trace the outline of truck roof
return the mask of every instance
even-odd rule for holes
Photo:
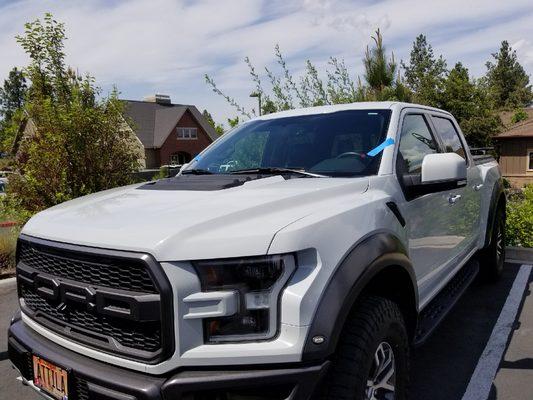
[[[308,115],[330,113],[347,110],[363,110],[367,109],[371,110],[380,109],[389,109],[411,107],[420,108],[435,111],[449,113],[443,110],[419,104],[393,101],[384,101],[380,102],[376,101],[377,102],[360,102],[341,104],[311,107],[295,109],[273,113],[254,118],[253,120],[267,120],[288,117]]]

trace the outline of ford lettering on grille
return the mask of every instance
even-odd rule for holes
[[[72,302],[85,305],[87,311],[141,322],[148,321],[160,321],[160,296],[156,294],[147,294],[125,291],[109,290],[67,281],[37,272],[29,267],[19,263],[18,269],[20,281],[34,288],[35,292],[46,299],[59,302],[58,310],[64,312],[68,311],[68,305]]]

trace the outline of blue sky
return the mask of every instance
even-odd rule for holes
[[[67,62],[81,72],[90,72],[106,92],[115,83],[125,99],[140,99],[155,92],[169,94],[174,102],[194,104],[201,110],[207,108],[220,123],[237,114],[205,84],[203,76],[207,73],[215,78],[220,88],[249,108],[256,106],[254,100],[247,97],[253,89],[243,58],[248,55],[260,71],[265,66],[275,68],[273,47],[278,42],[296,76],[308,58],[323,70],[330,56],[344,58],[354,75],[362,74],[361,60],[372,33],[380,26],[389,50],[393,50],[397,60],[407,59],[414,39],[419,33],[425,33],[437,54],[442,54],[450,65],[461,60],[475,77],[485,73],[485,63],[503,40],[508,40],[518,52],[520,61],[529,73],[533,72],[533,0],[521,0],[490,2],[478,0],[382,0],[378,1],[322,0],[213,0],[46,1],[0,1],[0,79],[4,79],[12,66],[25,66],[28,60],[13,37],[22,32],[24,22],[40,17],[48,10],[67,25]]]

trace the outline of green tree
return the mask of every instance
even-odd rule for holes
[[[442,94],[442,102],[441,107],[450,112],[457,120],[461,127],[470,146],[478,147],[491,145],[492,136],[497,133],[501,126],[501,120],[491,107],[487,92],[482,84],[471,79],[467,68],[458,62],[449,73],[447,78],[444,83],[444,90]]]
[[[507,41],[503,41],[498,52],[492,54],[494,62],[489,61],[486,63],[487,71],[486,78],[491,98],[497,108],[512,108],[523,107],[529,105],[533,99],[533,94],[528,75],[520,64],[517,59],[516,51],[512,49]]]
[[[22,107],[27,89],[27,83],[22,71],[14,67],[9,73],[8,78],[4,80],[3,87],[0,88],[0,115],[3,120],[10,121],[16,111]]]
[[[203,113],[202,113],[204,117],[208,122],[215,130],[216,132],[219,136],[224,134],[224,128],[221,124],[217,124],[214,120],[211,114],[205,109],[204,109]]]
[[[405,72],[405,84],[413,93],[413,100],[417,103],[436,107],[440,107],[440,97],[444,89],[444,84],[447,73],[446,61],[442,58],[442,55],[435,59],[432,46],[428,43],[425,35],[419,34],[413,43],[413,47],[410,53],[409,65],[402,61],[401,65]]]
[[[27,89],[27,83],[22,71],[14,67],[9,73],[8,78],[4,80],[4,84],[0,89],[0,152],[8,152],[11,148],[15,136],[17,131],[17,127],[21,119],[21,109],[23,105]]]
[[[363,93],[366,92],[363,96],[362,100],[376,100],[381,101],[390,100],[409,101],[411,96],[409,90],[403,85],[398,67],[392,52],[390,58],[386,56],[386,49],[383,43],[383,38],[379,29],[372,38],[374,45],[371,49],[367,46],[364,60],[365,72],[364,76],[367,84],[366,89],[362,89]]]
[[[10,178],[9,196],[16,197],[24,209],[33,212],[79,196],[129,183],[131,179],[131,173],[139,168],[140,152],[123,116],[123,109],[116,90],[107,96],[101,96],[101,91],[94,83],[94,79],[89,75],[82,77],[65,66],[64,42],[65,36],[64,26],[47,13],[43,21],[38,19],[26,25],[25,33],[16,38],[30,58],[30,63],[25,72],[31,83],[24,109],[26,114],[35,126],[34,132],[22,139],[17,155],[16,168],[17,174]]]

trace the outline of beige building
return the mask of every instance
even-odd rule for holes
[[[512,126],[507,130],[495,136],[499,154],[499,162],[503,176],[508,179],[514,187],[520,188],[527,184],[533,184],[533,117]],[[528,114],[532,114],[528,109]]]

